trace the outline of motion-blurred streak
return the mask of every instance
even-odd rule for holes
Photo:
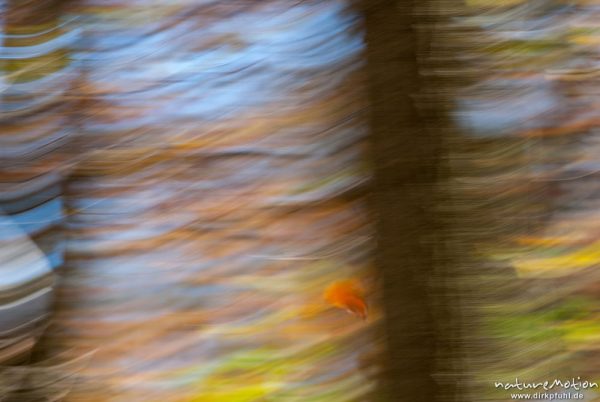
[[[283,3],[275,1],[70,1],[67,8],[55,5],[56,18],[40,27],[33,20],[53,4],[25,5],[10,1],[5,15],[2,108],[4,121],[2,178],[6,181],[2,198],[13,220],[45,253],[49,265],[58,268],[57,301],[51,324],[32,358],[40,361],[56,355],[67,361],[76,361],[83,353],[96,352],[78,368],[74,387],[59,398],[76,401],[145,401],[374,400],[382,341],[376,331],[382,313],[377,300],[379,282],[372,266],[373,238],[364,198],[371,174],[367,159],[361,20],[350,2],[340,0]],[[361,284],[370,309],[365,322],[331,306],[322,296],[329,284],[350,279]],[[27,391],[24,384],[18,395],[29,400],[52,398],[54,386]]]
[[[465,400],[510,400],[511,392],[495,389],[492,383],[517,378],[532,382],[562,378],[583,378],[596,382],[600,377],[597,361],[598,296],[597,289],[599,256],[596,241],[597,172],[593,156],[598,123],[594,110],[597,103],[597,26],[598,8],[596,2],[528,1],[499,1],[475,0],[466,2],[438,2],[445,7],[421,11],[442,22],[420,27],[437,39],[436,48],[422,51],[422,69],[427,77],[443,78],[444,85],[426,85],[426,96],[422,96],[421,108],[429,108],[428,102],[442,101],[452,117],[454,134],[449,139],[451,179],[447,183],[454,204],[445,207],[453,218],[451,246],[461,254],[460,282],[450,285],[462,297],[461,310],[466,318],[462,363],[470,380]],[[584,397],[593,401],[598,395],[587,390]]]

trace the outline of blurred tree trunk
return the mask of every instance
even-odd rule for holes
[[[456,221],[447,207],[453,197],[447,183],[451,176],[448,164],[450,141],[457,129],[448,117],[449,104],[440,89],[449,86],[445,77],[435,74],[426,76],[422,73],[432,68],[431,62],[439,53],[439,37],[434,37],[434,25],[446,22],[434,12],[443,3],[438,1],[407,1],[381,0],[364,2],[367,30],[368,64],[370,83],[371,120],[376,176],[372,205],[378,217],[377,233],[378,237],[377,259],[385,284],[386,327],[389,347],[387,389],[392,399],[429,402],[440,401],[467,400],[461,388],[462,380],[461,327],[458,250],[448,247]],[[452,60],[446,60],[445,68],[452,68]]]

